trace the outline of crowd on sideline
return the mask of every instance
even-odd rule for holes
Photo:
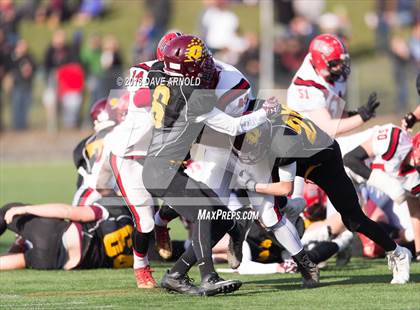
[[[82,104],[90,105],[100,98],[108,95],[110,89],[117,88],[116,78],[124,74],[129,65],[155,58],[154,52],[158,41],[169,29],[174,10],[174,4],[168,0],[144,0],[146,11],[140,22],[133,41],[130,59],[124,59],[117,37],[109,34],[87,33],[77,29],[70,37],[58,27],[72,19],[77,25],[83,25],[94,19],[106,19],[110,2],[101,0],[87,0],[67,1],[61,0],[14,2],[10,0],[0,0],[0,86],[0,130],[4,129],[5,118],[10,119],[11,129],[22,130],[29,128],[29,113],[35,99],[41,101],[45,109],[48,129],[53,132],[59,128],[77,128],[89,122]],[[277,87],[286,88],[306,55],[309,43],[318,33],[335,33],[348,44],[352,36],[352,25],[347,11],[343,7],[327,13],[325,0],[309,2],[274,1],[275,34],[274,49],[275,83]],[[408,68],[420,68],[420,16],[412,1],[400,0],[391,1],[377,0],[374,12],[365,15],[366,24],[376,32],[376,50],[387,52],[393,64],[393,77],[397,86],[396,111],[405,111],[409,109],[409,94]],[[198,32],[207,43],[216,58],[236,66],[251,82],[254,93],[258,92],[260,68],[260,38],[257,32],[244,32],[238,16],[232,8],[240,2],[247,5],[258,6],[256,1],[203,0],[203,10],[198,19]],[[24,19],[29,19],[55,30],[42,59],[35,59],[27,42],[19,35],[19,23]],[[393,26],[410,28],[410,40],[392,33]],[[34,81],[37,76],[42,76],[42,95],[34,96]],[[7,103],[11,103],[10,116],[3,114]]]

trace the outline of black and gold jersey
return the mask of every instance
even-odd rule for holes
[[[82,244],[82,257],[81,262],[78,268],[118,268],[129,267],[133,265],[132,246],[132,240],[131,236],[133,229],[133,222],[130,213],[120,198],[115,198],[114,201],[109,202],[110,198],[107,198],[107,203],[104,203],[105,197],[97,202],[110,213],[106,219],[81,224],[82,235],[83,239]]]
[[[272,155],[276,158],[276,162],[279,166],[289,164],[297,160],[304,160],[309,158],[332,145],[334,141],[331,137],[316,125],[310,119],[306,118],[299,113],[290,109],[286,106],[282,106],[280,111],[272,122],[272,136],[270,148]]]
[[[204,91],[193,85],[186,85],[192,83],[191,80],[188,82],[183,82],[182,77],[175,77],[167,75],[163,70],[163,62],[157,62],[152,67],[148,74],[152,96],[152,107],[151,111],[154,119],[154,127],[152,140],[148,152],[148,157],[155,157],[166,158],[172,160],[183,160],[188,156],[191,146],[197,138],[204,125],[197,118],[211,111],[215,105],[217,101],[214,90],[208,90]]]

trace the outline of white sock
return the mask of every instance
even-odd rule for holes
[[[149,265],[149,264],[148,260],[147,255],[143,257],[142,256],[138,256],[135,252],[133,252],[133,256],[134,260],[133,267],[134,269],[143,268]]]
[[[283,217],[276,227],[273,232],[278,242],[293,256],[299,253],[303,248],[302,244],[299,237],[298,233],[295,227],[287,218]]]
[[[167,226],[168,222],[164,220],[160,217],[159,212],[156,212],[154,217],[155,225],[158,226],[163,227]]]
[[[277,265],[276,263],[270,264],[265,264],[252,261],[252,256],[251,251],[249,245],[245,240],[243,243],[242,252],[243,252],[243,256],[241,264],[238,269],[239,274],[272,274],[277,272]]]

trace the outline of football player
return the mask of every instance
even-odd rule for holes
[[[215,107],[217,100],[214,93],[217,72],[210,52],[202,40],[194,36],[184,35],[170,41],[164,51],[164,61],[154,64],[149,72],[149,79],[161,82],[150,86],[152,90],[152,110],[154,118],[154,127],[152,141],[148,151],[143,170],[143,180],[147,189],[153,196],[161,198],[181,215],[192,223],[192,244],[176,263],[174,267],[163,276],[161,285],[166,289],[188,294],[212,295],[233,292],[241,286],[241,282],[234,280],[225,281],[215,272],[211,257],[211,248],[227,231],[231,231],[237,225],[234,221],[217,219],[213,221],[203,220],[198,217],[199,212],[205,211],[228,210],[214,192],[204,184],[189,178],[183,171],[186,162],[190,157],[191,144],[194,143],[205,124],[213,129],[233,136],[250,130],[263,123],[273,113],[277,110],[277,105],[269,102],[256,112],[237,118],[231,117]],[[186,274],[197,261],[202,279],[200,287],[194,286]],[[199,86],[186,85],[197,78],[200,80]]]
[[[343,98],[345,97],[347,80],[350,73],[350,57],[344,44],[336,36],[329,34],[321,34],[313,39],[310,44],[309,51],[304,60],[301,66],[296,73],[287,91],[287,105],[292,109],[300,113],[310,119],[329,135],[333,137],[340,134],[348,132],[359,127],[375,115],[375,110],[379,105],[372,94],[367,103],[359,108],[356,112],[351,112],[349,117],[343,118],[344,106]]]
[[[350,74],[350,57],[346,47],[342,41],[334,35],[330,34],[320,34],[311,41],[308,52],[301,66],[296,73],[287,91],[287,104],[291,109],[300,113],[311,120],[324,131],[332,137],[348,132],[363,125],[363,123],[375,116],[375,112],[379,105],[376,93],[370,95],[366,104],[358,108],[358,111],[345,111],[345,103],[343,99],[345,97],[347,86],[347,80]],[[304,183],[302,178],[296,177],[294,184],[294,197],[303,197]],[[327,206],[327,217],[336,212],[330,202]]]
[[[73,152],[73,160],[78,172],[77,190],[74,196],[72,206],[80,206],[89,205],[104,196],[115,196],[114,188],[115,182],[109,164],[109,150],[104,150],[104,139],[117,125],[123,121],[127,113],[128,99],[126,95],[119,97],[111,97],[101,99],[94,103],[90,111],[91,120],[94,125],[94,133],[81,141],[76,147]]]
[[[267,194],[279,196],[288,195],[293,184],[293,177],[297,175],[309,180],[321,187],[341,215],[343,221],[347,229],[361,233],[377,243],[385,249],[393,275],[391,283],[396,284],[408,283],[409,279],[409,271],[411,259],[411,252],[407,249],[396,244],[385,232],[382,227],[368,218],[363,212],[359,204],[358,197],[351,181],[345,172],[339,144],[310,120],[305,118],[300,114],[283,106],[281,111],[271,124],[272,132],[268,131],[261,134],[271,136],[268,144],[262,145],[253,144],[266,149],[263,153],[268,153],[273,159],[273,164],[279,175],[279,181],[274,183],[259,183],[249,173],[244,170],[239,174],[238,181],[240,185],[245,186],[247,190]],[[246,159],[253,148],[248,144],[249,139],[244,138],[244,144],[239,151],[239,157]],[[254,150],[259,154],[262,150]]]
[[[418,171],[420,162],[420,133],[417,133],[412,139],[409,133],[392,124],[388,124],[382,126],[376,127],[370,138],[344,156],[344,164],[355,173],[367,181],[367,184],[376,187],[389,196],[395,203],[400,204],[407,202],[411,214],[414,236],[416,252],[416,256],[420,256],[420,206],[418,197],[420,194],[420,179]],[[371,158],[373,161],[370,167],[365,164],[365,159]]]
[[[150,142],[153,125],[150,115],[150,96],[147,84],[148,73],[152,65],[162,59],[162,49],[173,39],[180,36],[180,32],[169,32],[160,41],[156,49],[157,59],[138,64],[130,68],[130,74],[125,86],[129,94],[129,102],[127,115],[125,119],[113,132],[107,139],[107,144],[111,150],[109,162],[118,187],[124,199],[126,205],[132,214],[135,227],[133,232],[134,274],[138,288],[153,288],[157,285],[152,275],[147,253],[151,236],[154,226],[154,203],[150,194],[145,190],[142,178],[143,162]]]
[[[118,198],[107,199],[103,198],[88,206],[82,206],[75,208],[69,205],[61,204],[28,205],[20,203],[9,203],[0,209],[0,236],[7,228],[17,234],[25,241],[19,253],[10,253],[0,256],[0,269],[19,269],[23,268],[44,269],[61,269],[114,268],[129,267],[133,264],[131,234],[133,227],[130,214],[126,208],[121,207],[122,203]]]

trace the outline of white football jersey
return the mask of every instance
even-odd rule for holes
[[[287,91],[287,105],[292,109],[304,115],[309,111],[325,108],[330,112],[332,118],[341,118],[345,103],[342,98],[343,98],[346,92],[346,82],[336,82],[332,85],[322,77],[317,74],[310,61],[310,54],[307,54],[302,64],[296,73]]]
[[[387,124],[385,125],[376,127],[373,135],[372,142],[373,152],[375,156],[372,163],[372,169],[380,169],[392,176],[398,179],[401,183],[405,190],[409,191],[416,195],[420,193],[420,180],[418,172],[415,168],[406,169],[402,164],[404,160],[411,150],[412,146],[412,140],[409,133],[392,124]]]
[[[124,121],[114,128],[113,134],[109,137],[107,141],[113,154],[121,157],[128,156],[146,156],[151,139],[153,127],[153,122],[149,107],[138,106],[137,103],[136,97],[140,88],[147,88],[147,76],[152,65],[158,61],[156,60],[141,63],[130,68],[129,73],[130,71],[129,77],[126,81],[126,88],[129,92],[129,100],[128,111]]]
[[[240,116],[247,110],[249,99],[252,99],[250,84],[241,72],[233,66],[218,60],[215,60],[216,67],[219,72],[219,80],[216,86],[216,96],[218,100],[216,107],[228,114],[235,117]]]

